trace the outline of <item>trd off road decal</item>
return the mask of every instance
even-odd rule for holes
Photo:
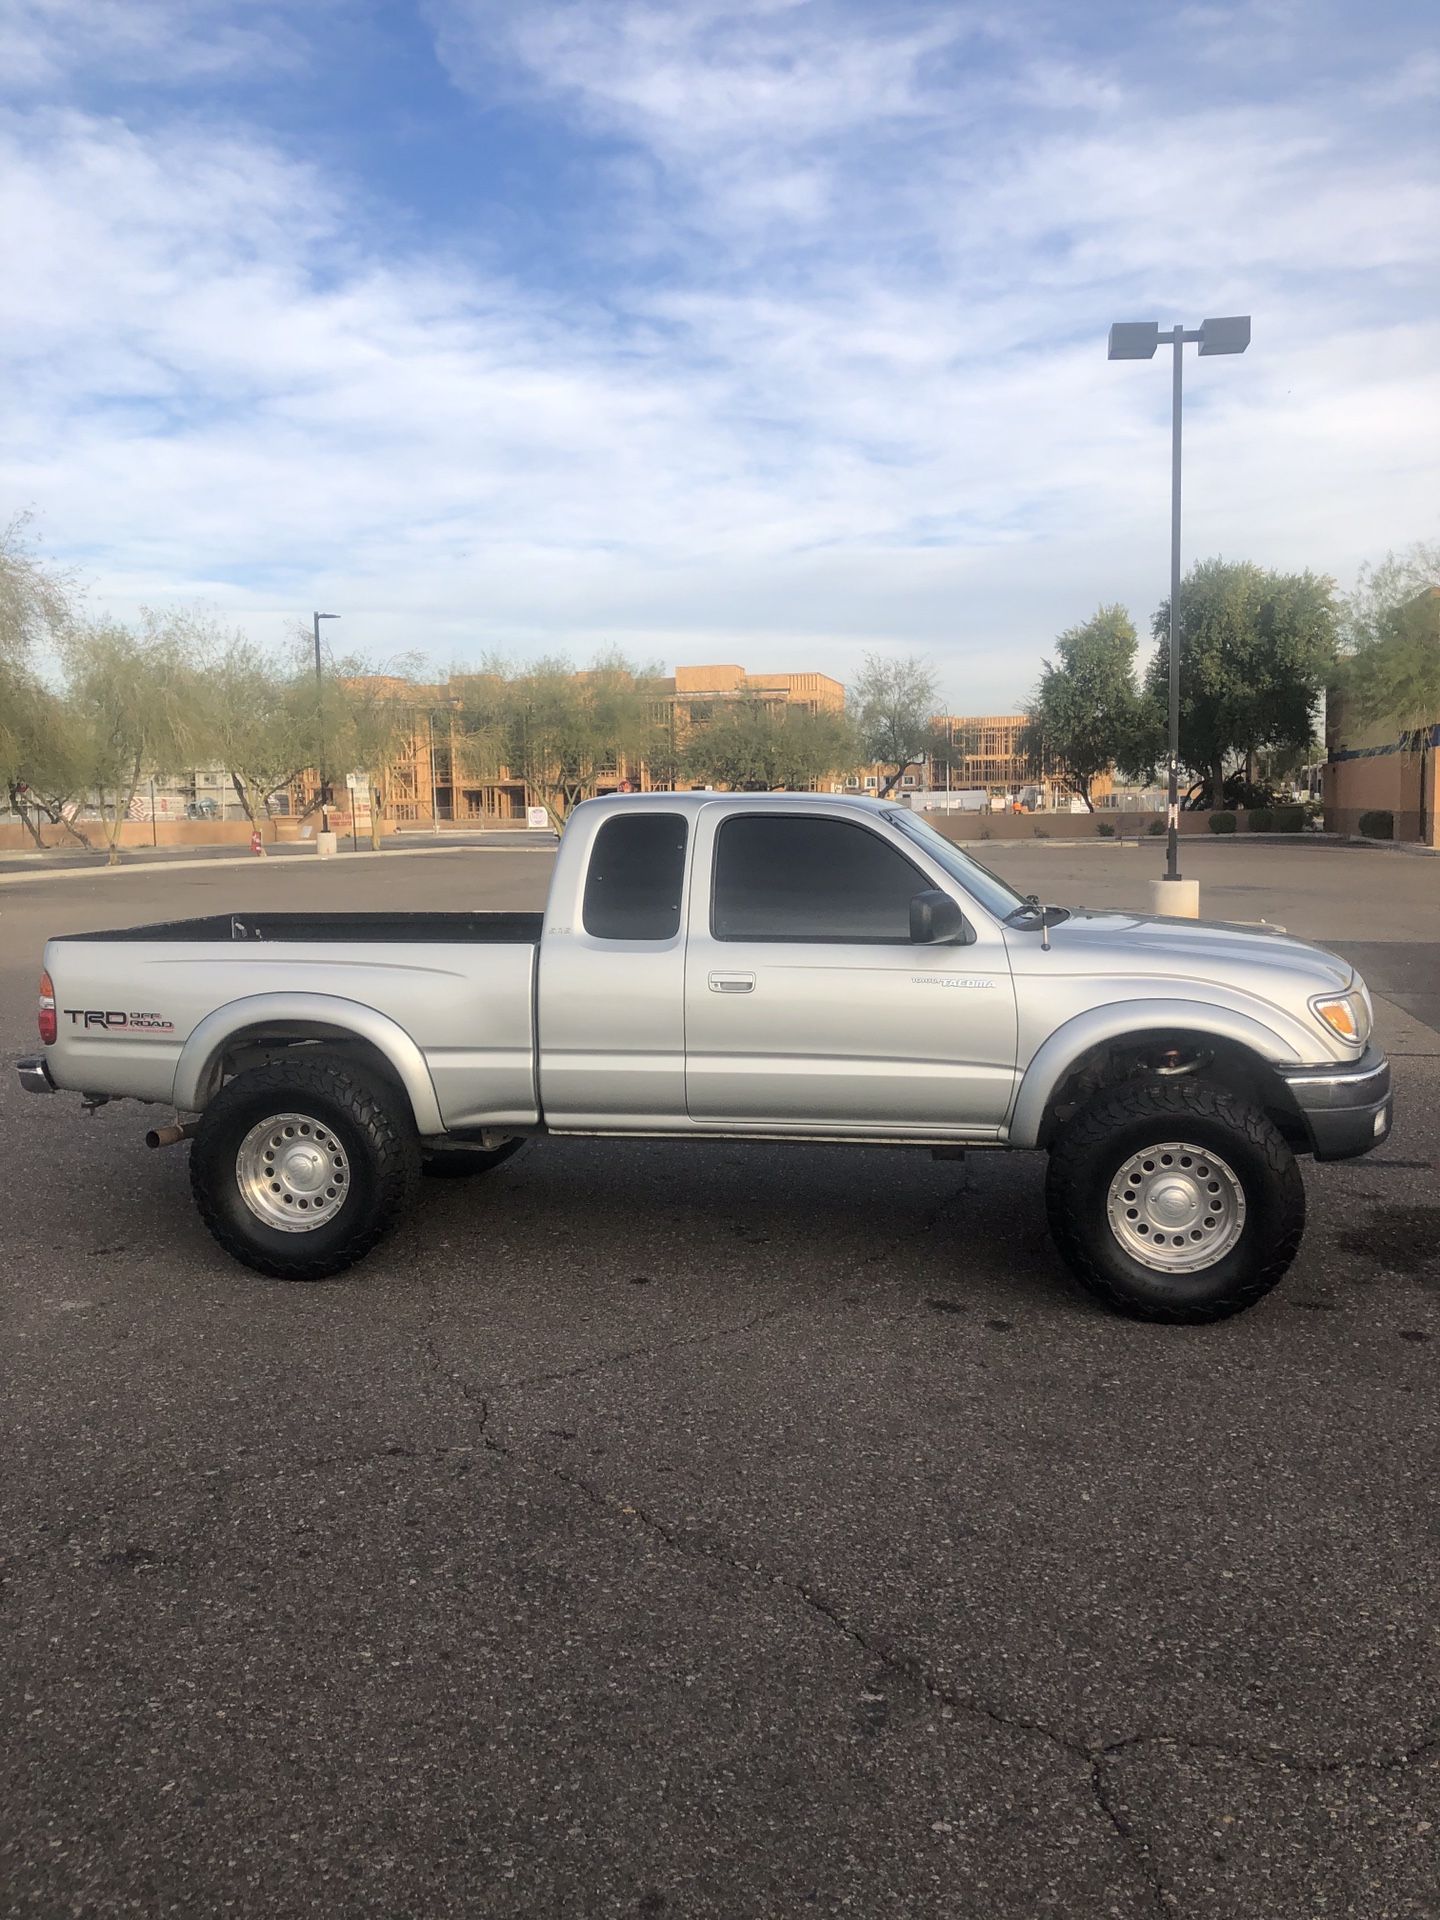
[[[74,1026],[81,1026],[86,1029],[103,1031],[118,1029],[158,1032],[174,1032],[173,1022],[153,1012],[129,1012],[113,1010],[62,1009]]]

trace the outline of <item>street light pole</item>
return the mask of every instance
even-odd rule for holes
[[[327,793],[326,746],[324,721],[320,621],[340,618],[337,614],[315,611],[313,615],[314,663],[317,697],[317,717],[319,736],[319,773],[321,794],[322,832],[329,833],[329,810]]]
[[[1179,647],[1180,643],[1179,616],[1181,584],[1181,513],[1183,349],[1185,334],[1177,325],[1170,334],[1173,346],[1172,417],[1171,579],[1169,605],[1168,774],[1166,881],[1177,881],[1181,878],[1178,862],[1178,781],[1180,677]]]
[[[1107,355],[1110,360],[1152,359],[1162,342],[1172,345],[1171,577],[1169,603],[1169,629],[1167,862],[1165,882],[1181,881],[1178,862],[1178,781],[1179,745],[1183,350],[1186,343],[1197,344],[1201,356],[1244,353],[1251,340],[1251,320],[1248,315],[1205,320],[1198,329],[1188,330],[1179,325],[1162,333],[1157,322],[1112,324],[1109,333]],[[1211,803],[1218,805],[1224,796],[1214,795]]]

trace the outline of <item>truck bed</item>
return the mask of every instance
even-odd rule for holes
[[[45,952],[57,1004],[58,1033],[47,1058],[56,1085],[188,1106],[215,1048],[232,1034],[249,1036],[267,1023],[283,1041],[350,1033],[419,1050],[411,1065],[436,1102],[427,1130],[533,1124],[538,1117],[534,1045],[534,996],[543,913],[267,912],[226,913],[52,939]],[[186,1045],[207,1020],[216,1030],[181,1072]]]
[[[96,932],[56,936],[57,941],[202,943],[209,942],[357,943],[539,944],[544,920],[543,912],[431,912],[409,913],[355,912],[270,912],[221,914]]]

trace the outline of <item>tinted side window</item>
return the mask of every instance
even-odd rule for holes
[[[674,937],[679,930],[687,833],[686,821],[680,814],[647,812],[606,820],[595,837],[586,880],[582,913],[586,932],[609,939],[662,940]]]
[[[883,942],[908,942],[910,899],[931,884],[906,858],[866,827],[834,819],[749,816],[725,821],[718,833],[711,929],[717,939]]]

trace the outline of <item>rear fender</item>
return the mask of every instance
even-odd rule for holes
[[[361,1040],[381,1055],[408,1098],[418,1132],[425,1137],[445,1132],[434,1085],[423,1053],[411,1036],[393,1020],[372,1008],[339,996],[285,992],[256,995],[232,1002],[205,1017],[190,1034],[178,1059],[172,1098],[178,1111],[201,1111],[218,1088],[224,1056],[236,1043],[261,1043],[268,1037],[287,1040],[312,1039]]]

